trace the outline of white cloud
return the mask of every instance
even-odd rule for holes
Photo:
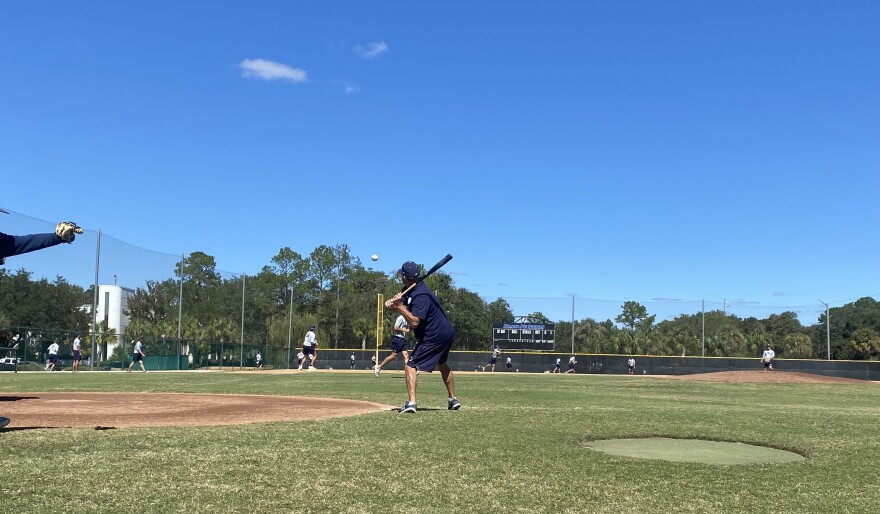
[[[302,69],[289,66],[284,64],[262,59],[245,59],[238,65],[242,70],[242,76],[248,78],[256,78],[270,81],[279,79],[291,81],[297,83],[307,81],[307,72]]]
[[[360,88],[356,85],[349,84],[344,87],[344,90],[346,94],[352,94],[360,90]]]
[[[364,59],[374,59],[389,51],[389,46],[383,42],[371,42],[366,48],[360,45],[354,46],[354,51]]]

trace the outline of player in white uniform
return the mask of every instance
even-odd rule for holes
[[[403,315],[399,315],[395,322],[393,329],[394,333],[392,339],[392,353],[387,356],[375,369],[374,374],[379,377],[383,366],[397,357],[398,353],[402,353],[404,358],[405,364],[409,359],[408,345],[404,335],[410,332],[410,327]]]
[[[635,361],[633,357],[630,357],[627,362],[628,372],[630,375],[634,374],[635,366]]]
[[[263,360],[262,356],[260,352],[257,352],[255,359],[255,370],[262,370],[263,368]]]
[[[81,358],[81,343],[80,334],[76,333],[73,342],[73,355],[72,372],[77,372]]]
[[[555,366],[553,372],[556,373],[561,373],[561,358],[557,358],[555,364]]]
[[[484,372],[488,366],[490,368],[490,372],[494,372],[498,357],[503,353],[498,346],[495,346],[489,362],[486,366],[482,367]]]
[[[145,354],[143,350],[143,346],[141,342],[140,338],[138,338],[135,344],[132,361],[129,366],[127,371],[130,373],[136,361],[138,362],[142,371],[142,372],[146,372],[143,361]]]
[[[52,371],[55,369],[57,361],[57,355],[60,347],[59,346],[57,338],[48,348],[48,356],[49,362],[44,370],[48,371]]]
[[[306,334],[304,340],[302,353],[309,358],[310,370],[315,370],[314,363],[316,359],[316,349],[317,345],[316,334],[316,327],[313,325]],[[301,361],[298,369],[302,369],[305,364],[305,358],[302,363]]]
[[[506,363],[507,371],[511,371],[512,367],[512,360],[510,356],[509,355],[506,359]]]
[[[775,358],[775,353],[772,346],[768,345],[766,350],[762,353],[762,363],[764,367],[764,371],[768,370],[773,371],[773,361]]]
[[[305,354],[301,351],[297,353],[297,364],[300,369],[305,358]]]
[[[575,356],[571,356],[568,362],[568,368],[566,373],[574,374],[575,372],[575,366],[577,362]]]

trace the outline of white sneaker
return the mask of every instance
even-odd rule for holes
[[[316,369],[316,367],[314,365],[310,367],[307,369],[310,371],[315,371]]]
[[[378,377],[380,376],[381,371],[381,367],[379,367],[377,366],[374,371],[375,376]]]

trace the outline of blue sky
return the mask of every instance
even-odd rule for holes
[[[135,246],[170,255],[200,251],[213,255],[222,271],[256,273],[285,245],[305,255],[319,245],[347,244],[365,263],[377,252],[377,268],[390,271],[409,258],[430,266],[448,252],[456,257],[446,268],[458,284],[491,299],[508,297],[519,315],[537,310],[568,320],[575,294],[578,317],[612,317],[624,299],[691,312],[703,298],[715,308],[794,306],[808,325],[825,301],[835,305],[880,292],[876,202],[880,160],[880,3],[866,1],[804,2],[749,1],[481,2],[172,2],[9,2],[0,18],[0,171],[4,194],[0,204],[14,214],[0,219],[0,230],[16,234],[21,215],[47,221],[69,219]],[[14,258],[7,265],[91,283],[94,269],[59,270],[56,254]]]

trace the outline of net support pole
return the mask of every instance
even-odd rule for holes
[[[95,367],[97,343],[96,340],[96,329],[97,309],[99,290],[99,277],[101,229],[98,229],[96,243],[96,259],[95,270],[94,291],[92,308],[91,339],[92,344],[91,361],[91,370],[93,371]]]

